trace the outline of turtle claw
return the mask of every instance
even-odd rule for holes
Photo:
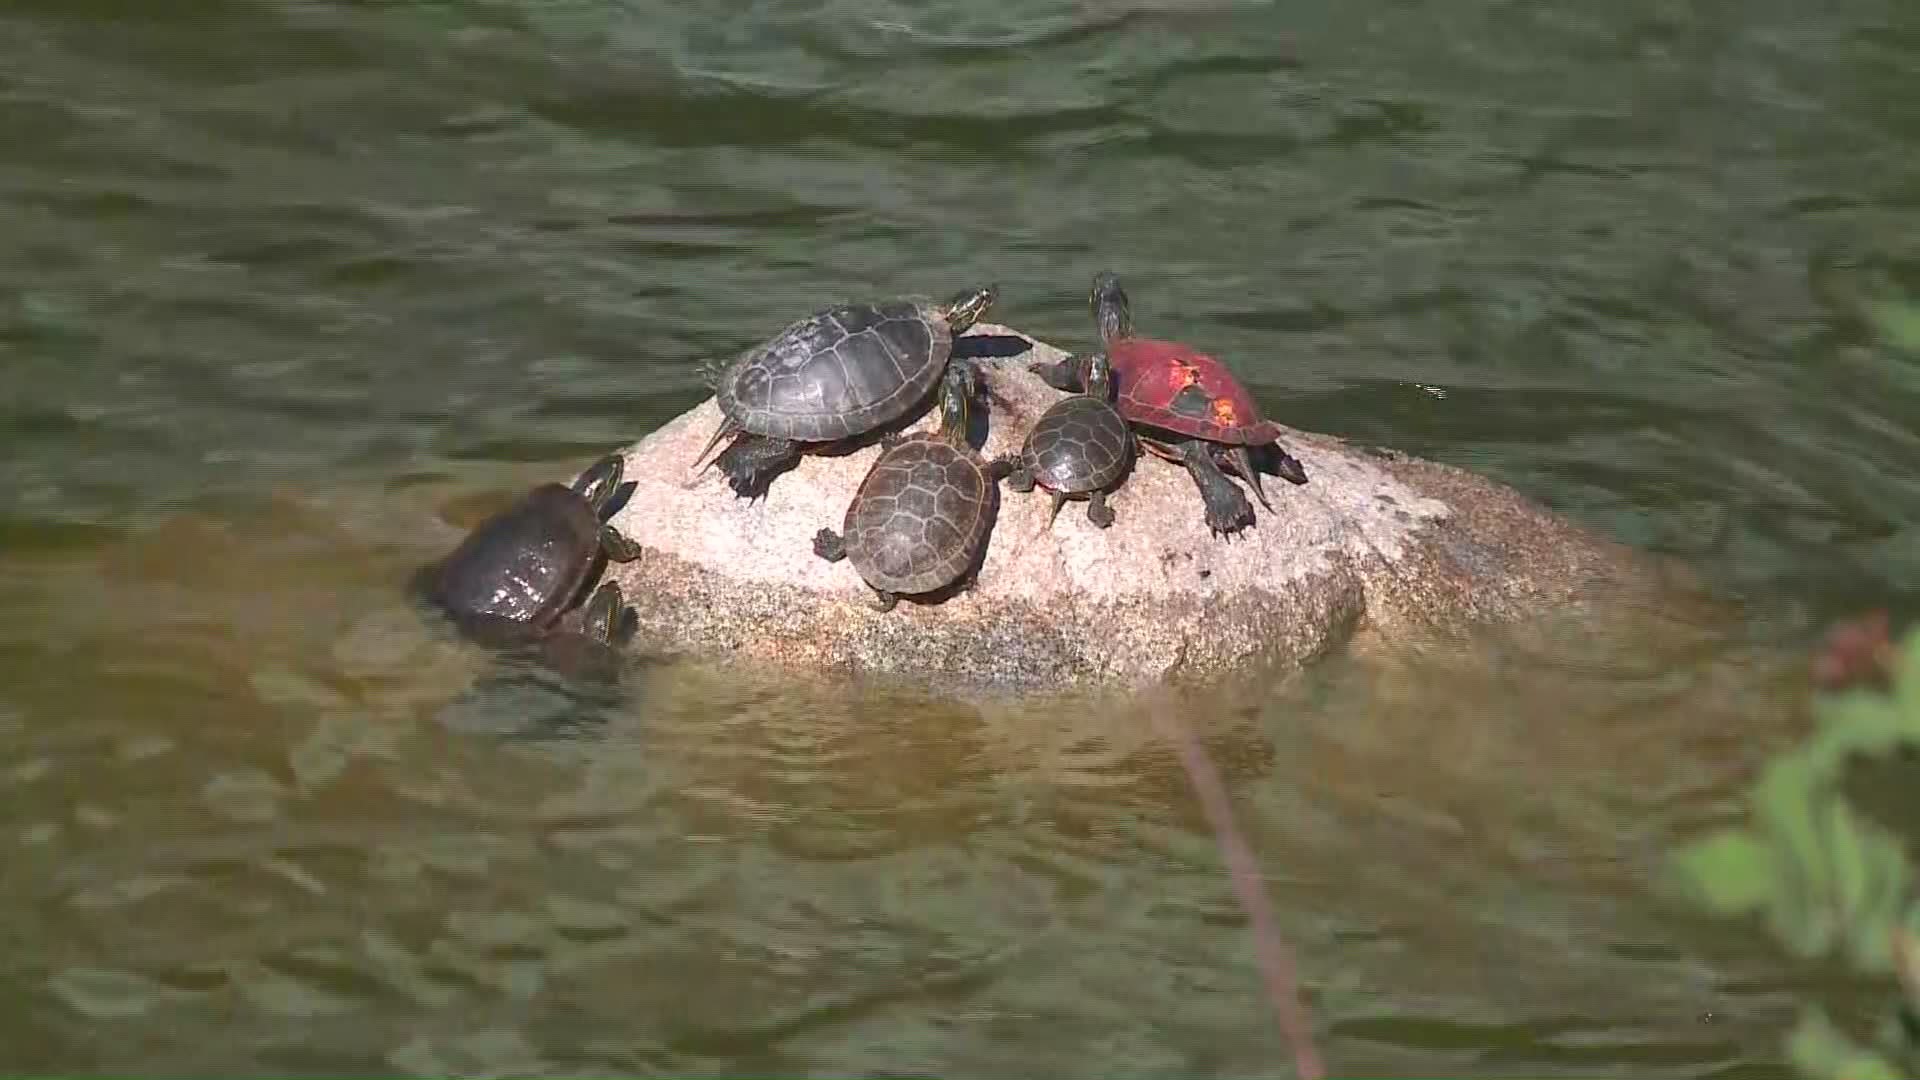
[[[1030,470],[1020,467],[1020,461],[1014,454],[995,459],[989,466],[989,473],[997,479],[1003,479],[1011,490],[1021,493],[1031,493],[1037,484]]]
[[[764,495],[774,475],[799,459],[799,446],[792,441],[748,433],[741,435],[712,462],[727,476],[729,484],[737,496],[752,500]]]
[[[1205,518],[1212,534],[1231,540],[1243,529],[1254,524],[1254,514],[1251,503],[1235,489],[1233,493],[1234,499],[1207,499]]]
[[[1090,495],[1087,516],[1090,522],[1100,529],[1107,529],[1115,523],[1115,514],[1107,503],[1103,492],[1096,491]]]
[[[846,557],[844,539],[832,530],[827,528],[822,528],[813,537],[813,550],[817,556],[829,562],[838,562]]]

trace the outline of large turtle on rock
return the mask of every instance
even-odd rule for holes
[[[487,644],[515,645],[552,637],[561,619],[573,607],[595,570],[604,565],[600,556],[625,563],[640,556],[640,546],[600,519],[622,480],[624,458],[616,452],[599,459],[569,486],[551,482],[538,486],[505,509],[477,525],[451,553],[417,572],[411,584],[416,592],[445,612],[463,632]],[[580,633],[610,641],[627,610],[616,583],[603,581],[588,602]]]
[[[956,582],[970,571],[989,537],[998,507],[998,483],[1012,467],[1004,459],[987,464],[967,441],[969,407],[977,389],[977,374],[968,362],[949,367],[941,391],[942,422],[939,431],[890,436],[847,508],[841,535],[825,527],[815,535],[814,553],[832,563],[847,558],[876,596],[875,608],[883,613],[894,608],[897,596],[929,593]]]
[[[1084,392],[1057,401],[1034,423],[1019,453],[1005,459],[1012,469],[1006,483],[1018,492],[1031,492],[1039,485],[1053,496],[1049,525],[1068,499],[1087,499],[1087,518],[1102,530],[1111,526],[1116,518],[1105,500],[1108,489],[1118,485],[1134,460],[1135,437],[1122,415],[1111,405],[1112,371],[1107,356],[1095,354],[1082,360],[1075,375]]]
[[[1224,475],[1223,467],[1243,477],[1266,510],[1273,511],[1263,490],[1253,450],[1269,455],[1278,475],[1297,485],[1308,482],[1304,468],[1279,443],[1282,428],[1263,417],[1251,396],[1220,360],[1186,345],[1134,336],[1128,298],[1115,274],[1104,271],[1095,276],[1089,300],[1116,383],[1118,411],[1136,428],[1143,446],[1162,457],[1183,464],[1200,490],[1210,530],[1229,536],[1254,522],[1254,511],[1243,493]],[[1084,388],[1085,359],[1071,357],[1054,364],[1035,364],[1029,368],[1057,389],[1078,392]]]
[[[801,452],[852,439],[909,416],[926,402],[947,369],[954,338],[972,326],[994,304],[998,288],[991,285],[964,291],[942,304],[906,298],[832,307],[793,323],[770,340],[740,355],[715,379],[715,399],[725,419],[694,464],[698,465],[725,437],[736,438],[715,460],[737,495],[750,498],[763,493],[772,476],[797,460]]]

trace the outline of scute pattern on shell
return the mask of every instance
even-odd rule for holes
[[[952,349],[950,324],[929,306],[906,299],[835,307],[800,320],[769,341],[743,355],[720,379],[715,393],[721,409],[750,433],[803,441],[827,441],[859,435],[899,418],[927,397],[937,383]]]
[[[903,440],[878,458],[849,505],[843,530],[848,556],[864,579],[877,588],[906,595],[929,592],[954,582],[967,571],[990,531],[999,492],[976,455],[922,432]]]
[[[1279,439],[1281,428],[1263,418],[1254,400],[1221,360],[1185,345],[1145,338],[1130,338],[1110,344],[1107,353],[1115,377],[1117,409],[1130,421],[1202,439],[1229,444],[1263,445]]]
[[[1084,395],[1073,395],[1056,403],[1034,424],[1023,446],[1023,462],[1038,483],[1065,494],[1098,490],[1119,477],[1127,462],[1131,435],[1123,418],[1109,404]]]

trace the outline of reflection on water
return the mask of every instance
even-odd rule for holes
[[[45,606],[6,634],[4,758],[18,873],[9,876],[10,978],[30,1006],[9,1022],[17,1062],[185,1072],[223,1067],[539,1073],[593,1070],[941,1075],[1070,1074],[1090,1059],[1127,1075],[1275,1074],[1287,1059],[1257,977],[1246,923],[1178,760],[1137,703],[1105,697],[1028,702],[929,700],[899,689],[759,674],[716,663],[634,658],[615,691],[570,687],[467,646],[391,587],[439,534],[402,546],[340,524],[406,512],[397,497],[321,491],[220,518],[184,514],[98,547],[46,557],[7,589]],[[1765,964],[1647,896],[1654,864],[1678,834],[1720,814],[1757,756],[1793,729],[1783,687],[1801,674],[1727,643],[1723,627],[1650,611],[1628,620],[1402,646],[1369,641],[1306,672],[1246,679],[1184,698],[1180,711],[1220,767],[1299,960],[1322,1046],[1337,1068],[1531,1073],[1633,1066],[1637,1075],[1697,1075],[1764,1053],[1790,1003]]]

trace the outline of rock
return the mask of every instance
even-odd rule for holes
[[[1311,478],[1303,487],[1267,478],[1273,515],[1256,506],[1257,524],[1229,540],[1209,534],[1195,485],[1180,467],[1144,453],[1110,503],[1118,519],[1107,531],[1092,526],[1081,502],[1068,503],[1048,528],[1048,496],[1002,489],[998,519],[974,589],[929,604],[906,598],[884,615],[868,607],[870,594],[849,562],[828,563],[813,554],[812,537],[823,525],[839,530],[848,502],[880,450],[871,444],[837,456],[810,455],[774,480],[764,500],[739,499],[714,468],[694,476],[689,468],[721,420],[710,398],[625,450],[631,496],[616,499],[615,526],[645,548],[639,560],[609,567],[638,613],[635,649],[946,683],[1050,689],[1205,679],[1257,662],[1302,663],[1366,627],[1384,634],[1512,617],[1582,602],[1592,584],[1631,573],[1635,554],[1572,526],[1511,490],[1461,470],[1290,429],[1285,443]],[[988,458],[1017,449],[1034,420],[1061,396],[1026,368],[1063,355],[1045,344],[1008,357],[1009,328],[982,323],[962,338],[956,352],[977,355],[992,391],[984,450]],[[931,410],[910,426],[930,429],[938,420]]]

